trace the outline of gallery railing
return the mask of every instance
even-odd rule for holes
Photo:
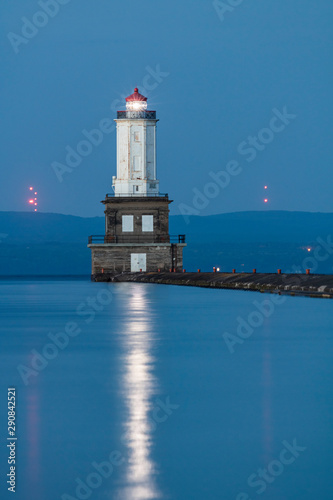
[[[117,114],[117,119],[151,119],[156,120],[156,111],[150,111],[146,110],[138,111],[122,110],[124,111],[118,111]]]
[[[118,192],[116,195],[113,191],[113,193],[108,193],[106,194],[106,198],[123,197],[132,197],[141,198],[143,199],[147,197],[164,197],[168,198],[168,193],[123,193],[119,194]]]
[[[88,240],[88,244],[104,244],[111,243],[115,244],[122,243],[129,243],[127,244],[136,243],[185,243],[186,238],[185,235],[150,235],[95,235],[89,236]]]

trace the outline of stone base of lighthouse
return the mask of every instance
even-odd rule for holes
[[[134,244],[130,245],[124,244],[106,244],[101,245],[97,244],[89,244],[92,254],[92,275],[105,274],[118,274],[124,272],[156,272],[160,269],[162,271],[168,271],[174,269],[179,272],[183,270],[183,249],[186,244]]]
[[[105,206],[106,234],[102,236],[90,236],[88,245],[92,253],[92,276],[107,275],[113,275],[125,272],[152,272],[174,270],[180,272],[183,268],[183,249],[185,245],[185,235],[169,236],[169,204],[173,201],[168,199],[168,195],[156,195],[148,197],[124,196],[107,195],[102,202]]]

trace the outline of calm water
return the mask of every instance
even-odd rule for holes
[[[94,284],[87,281],[27,281],[0,281],[1,325],[1,402],[1,474],[0,497],[21,500],[93,499],[140,500],[150,499],[193,500],[244,500],[260,498],[270,500],[333,500],[333,366],[332,317],[333,301],[286,297],[278,304],[272,304],[272,296],[254,293],[139,284]],[[14,497],[6,490],[7,456],[6,387],[17,387],[17,493]],[[240,316],[245,323],[237,336]],[[265,300],[265,316],[258,312]]]

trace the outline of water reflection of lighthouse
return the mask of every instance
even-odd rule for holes
[[[153,399],[157,391],[157,381],[154,375],[154,359],[151,354],[154,341],[154,333],[153,329],[154,319],[144,286],[136,284],[131,289],[132,296],[128,303],[128,317],[124,333],[124,371],[121,388],[128,414],[126,422],[124,423],[125,437],[124,441],[127,448],[127,454],[126,487],[121,489],[120,499],[143,500],[162,497],[156,486],[156,466],[151,459],[151,451],[153,443],[152,429],[149,416],[153,405]]]

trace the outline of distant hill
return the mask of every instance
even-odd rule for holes
[[[3,242],[10,244],[18,244],[33,243],[35,244],[55,242],[60,243],[86,243],[89,234],[103,234],[105,225],[103,217],[85,218],[68,215],[50,213],[14,212],[0,212],[0,233],[8,235]]]
[[[259,272],[274,272],[278,268],[303,271],[305,266],[322,273],[333,273],[333,248],[331,254],[326,250],[327,257],[319,261],[312,261],[318,237],[325,241],[333,234],[333,213],[318,213],[275,211],[264,212],[240,212],[200,217],[191,215],[188,225],[182,216],[170,216],[170,234],[186,234],[187,247],[184,252],[184,267],[189,270],[200,269],[210,271],[214,265],[224,270],[251,270],[256,267]],[[104,217],[85,218],[51,213],[0,212],[0,275],[53,274],[90,274],[90,251],[86,248],[88,236],[92,234],[104,234]],[[319,255],[324,256],[325,250]]]

